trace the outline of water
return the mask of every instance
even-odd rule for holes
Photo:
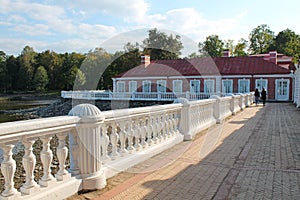
[[[33,108],[48,105],[55,101],[51,100],[14,100],[4,99],[0,99],[0,123],[15,121],[22,120],[21,118],[15,115],[8,113],[3,112],[5,111],[16,112],[17,114],[18,110]]]

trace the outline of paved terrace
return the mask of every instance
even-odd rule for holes
[[[128,171],[108,180],[110,186],[102,191],[98,191],[74,197],[71,199],[118,199],[122,200],[131,199],[227,199],[300,199],[300,109],[289,103],[270,103],[265,106],[252,106],[232,117],[222,124],[213,127],[197,135],[194,141],[184,142],[141,164],[136,166]]]

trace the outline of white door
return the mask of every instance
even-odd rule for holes
[[[289,100],[289,80],[287,79],[277,79],[276,82],[276,100],[280,100],[282,101]]]

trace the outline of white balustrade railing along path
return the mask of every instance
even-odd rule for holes
[[[141,92],[115,92],[99,90],[93,90],[89,91],[62,91],[61,93],[61,97],[69,99],[75,99],[96,100],[132,100],[165,101],[173,101],[178,98],[185,98],[189,100],[194,100],[209,99],[212,95],[216,95],[215,94],[209,93],[190,93],[189,91],[180,93],[167,92],[161,93],[163,92],[153,92],[149,93]],[[224,95],[222,94],[217,94],[220,95]]]
[[[67,116],[55,117],[23,121],[4,123],[0,124],[0,145],[3,155],[3,160],[1,164],[1,171],[4,178],[4,186],[0,196],[0,199],[63,199],[83,189],[89,190],[100,189],[106,186],[106,179],[139,163],[185,140],[190,140],[201,131],[216,123],[221,123],[227,117],[243,109],[253,103],[253,93],[229,96],[225,97],[213,96],[212,99],[192,101],[182,98],[177,99],[173,104],[128,109],[114,110],[102,112],[96,107],[90,104],[81,104],[74,107]],[[13,146],[22,144],[24,151],[21,160],[15,160],[13,156]],[[21,187],[15,188],[15,170],[24,172],[24,182]],[[42,147],[39,153],[34,152],[34,148],[39,142]],[[22,169],[19,165],[17,169],[16,161],[22,163]],[[38,161],[41,165],[37,169]],[[52,141],[57,140],[57,145]],[[42,175],[37,175],[40,170]]]

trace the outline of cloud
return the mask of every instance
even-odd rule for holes
[[[226,18],[214,20],[208,19],[204,17],[201,13],[197,11],[193,8],[182,8],[178,9],[173,9],[168,11],[164,14],[157,14],[145,16],[145,18],[138,21],[139,25],[144,25],[150,27],[154,27],[172,30],[188,36],[194,39],[194,40],[201,41],[205,40],[205,37],[212,34],[226,35],[239,27],[240,19],[246,16],[247,12],[245,11],[231,18]]]
[[[33,36],[49,35],[53,35],[53,33],[49,32],[49,27],[47,25],[41,24],[37,24],[33,25],[18,25],[13,28],[15,31],[22,32],[28,35]]]
[[[126,21],[131,21],[135,19],[144,18],[147,12],[150,5],[147,2],[143,0],[123,0],[119,1],[111,0],[74,0],[72,1],[63,1],[65,2],[72,7],[81,10],[81,12],[100,12],[104,14],[116,17],[120,17]]]

